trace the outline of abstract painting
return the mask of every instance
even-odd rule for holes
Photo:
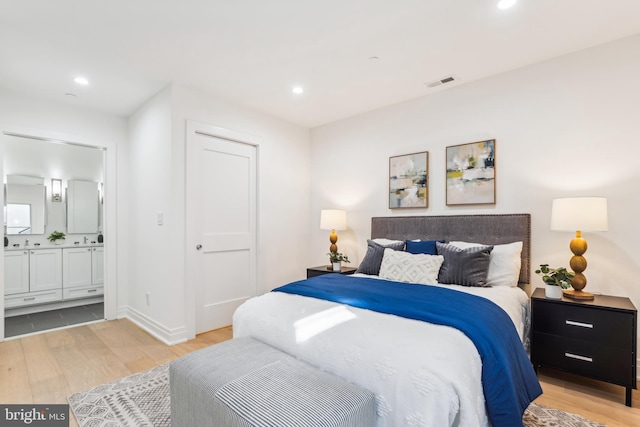
[[[389,162],[389,209],[406,208],[424,208],[428,207],[428,152],[420,152],[405,155],[390,157]]]
[[[496,204],[495,187],[495,139],[446,147],[446,205]]]

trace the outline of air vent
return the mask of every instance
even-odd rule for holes
[[[449,76],[443,78],[439,80],[428,83],[425,85],[429,88],[433,88],[442,85],[452,82],[456,81],[456,78],[453,76]]]

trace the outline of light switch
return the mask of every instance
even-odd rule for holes
[[[162,212],[158,212],[157,215],[157,224],[158,226],[162,226],[163,224],[163,214]]]

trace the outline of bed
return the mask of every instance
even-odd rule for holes
[[[511,362],[497,362],[487,357],[485,348],[463,328],[451,327],[437,319],[431,323],[404,313],[386,312],[370,306],[371,301],[384,302],[414,292],[430,292],[428,297],[411,296],[399,307],[402,312],[414,301],[437,304],[436,308],[461,304],[495,310],[499,319],[500,335],[514,335],[517,346],[503,352],[515,354],[529,382],[527,391],[517,395],[520,418],[524,407],[541,392],[525,351],[528,341],[529,305],[526,291],[530,272],[530,216],[526,214],[472,215],[402,217],[373,217],[371,225],[371,241],[415,241],[473,242],[496,247],[522,242],[519,263],[512,286],[475,287],[441,284],[422,286],[393,281],[378,274],[356,274],[354,278],[338,275],[326,275],[288,285],[267,294],[253,298],[238,308],[233,318],[234,337],[250,336],[258,339],[315,366],[375,392],[377,404],[377,426],[513,426],[522,424],[510,413],[510,419],[495,409],[496,384],[509,388],[513,370]],[[387,297],[375,295],[364,305],[351,301],[351,289],[385,289],[391,290]],[[313,293],[322,287],[314,280],[324,278],[330,282],[324,296],[305,294],[304,288]],[[473,328],[480,318],[468,308],[465,321]],[[491,381],[486,381],[488,365],[495,370]],[[333,285],[345,291],[345,296],[334,296],[337,292]],[[503,365],[506,373],[497,375]],[[291,286],[301,288],[291,293]],[[384,257],[392,252],[384,249]]]

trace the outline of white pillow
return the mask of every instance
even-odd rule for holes
[[[402,251],[396,251],[389,248],[385,248],[383,257],[380,269],[379,276],[384,279],[409,283],[422,284],[436,284],[439,271],[444,259],[441,255],[412,254]]]
[[[487,279],[487,286],[507,286],[516,287],[519,279],[521,266],[521,261],[522,241],[508,243],[510,244],[493,245],[494,247],[490,254],[490,260]],[[478,246],[485,246],[482,244],[457,241],[451,241],[450,244],[462,249]]]

